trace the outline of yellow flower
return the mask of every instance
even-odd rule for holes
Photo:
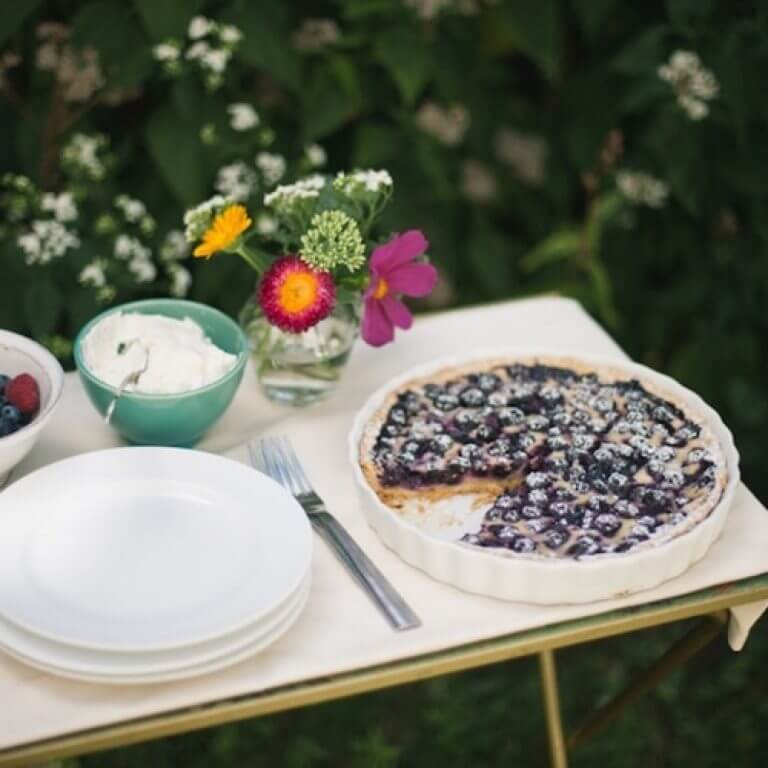
[[[203,234],[202,241],[195,249],[193,253],[194,257],[202,257],[209,258],[216,252],[229,248],[250,225],[252,221],[243,205],[230,205],[214,218],[210,226]]]

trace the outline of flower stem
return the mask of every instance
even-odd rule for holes
[[[266,269],[268,265],[270,257],[265,253],[249,247],[242,243],[235,249],[236,253],[241,256],[246,263],[254,269],[257,273],[262,274]]]

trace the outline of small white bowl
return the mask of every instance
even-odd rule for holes
[[[0,481],[30,452],[42,430],[50,418],[61,396],[64,380],[64,373],[62,367],[53,355],[41,345],[25,337],[6,330],[0,330],[0,372],[12,378],[20,373],[30,373],[36,380],[40,390],[40,410],[31,422],[17,431],[0,439]]]

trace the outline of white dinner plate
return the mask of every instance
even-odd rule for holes
[[[212,673],[246,660],[271,646],[296,622],[305,607],[310,591],[309,586],[298,594],[298,599],[285,609],[267,633],[260,635],[245,646],[222,656],[179,669],[143,674],[119,675],[102,674],[74,671],[66,667],[61,668],[36,658],[30,658],[15,650],[7,650],[8,655],[27,665],[53,675],[86,682],[116,685],[132,685],[155,684],[190,678]]]
[[[300,506],[278,483],[245,465],[216,455],[185,449],[132,447],[86,453],[42,468],[16,482],[0,496],[0,616],[34,634],[56,642],[89,649],[118,652],[161,651],[211,641],[257,623],[293,595],[310,569],[312,542],[310,525]]]
[[[311,586],[311,577],[308,575],[296,593],[267,619],[246,630],[242,630],[226,640],[195,646],[193,652],[186,648],[169,651],[146,653],[114,653],[76,648],[47,640],[0,619],[0,649],[23,663],[56,675],[85,680],[132,684],[186,677],[217,669],[261,650],[276,639],[296,617],[307,601]]]

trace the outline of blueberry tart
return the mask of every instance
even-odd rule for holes
[[[374,397],[362,414],[353,437],[353,454],[365,485],[394,518],[455,546],[546,566],[632,560],[649,551],[661,552],[710,519],[738,478],[737,457],[726,427],[699,398],[670,379],[640,366],[559,355],[499,356],[439,367],[426,374],[402,378],[394,387]],[[686,566],[702,553],[680,558]]]

